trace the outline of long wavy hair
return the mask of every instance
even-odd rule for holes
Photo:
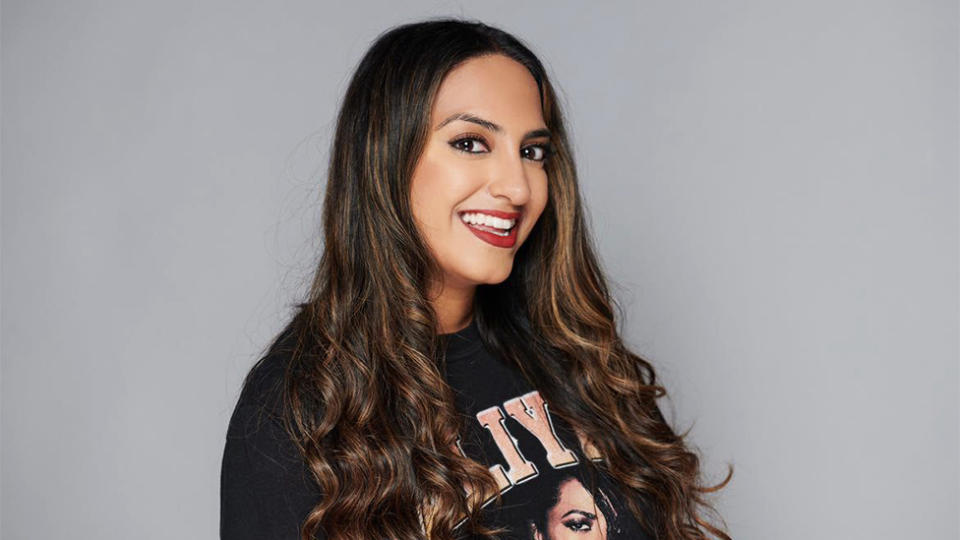
[[[730,537],[702,515],[705,510],[719,516],[702,495],[725,487],[733,471],[716,487],[702,486],[698,456],[666,422],[654,400],[667,394],[649,362],[626,349],[617,330],[620,308],[610,295],[588,233],[573,157],[557,97],[541,62],[521,41],[504,31],[479,22],[453,18],[434,18],[395,27],[379,35],[357,66],[340,106],[329,164],[323,210],[323,250],[310,290],[285,329],[294,344],[281,387],[285,426],[301,452],[323,497],[301,525],[302,539],[308,540],[320,531],[332,540],[355,540],[375,538],[449,540],[463,523],[474,534],[493,539],[501,531],[481,524],[481,507],[492,499],[501,504],[496,481],[486,467],[459,454],[455,443],[465,427],[454,406],[454,394],[443,376],[445,347],[427,291],[431,279],[442,274],[415,225],[409,200],[411,177],[428,137],[433,100],[445,75],[464,61],[482,55],[503,54],[525,66],[539,85],[543,115],[554,149],[545,165],[550,183],[548,203],[525,243],[517,250],[511,275],[501,284],[477,286],[473,312],[486,347],[517,368],[541,392],[555,414],[577,428],[581,452],[603,458],[583,460],[588,468],[603,467],[617,482],[642,527],[661,539],[704,539],[708,533],[725,540]]]

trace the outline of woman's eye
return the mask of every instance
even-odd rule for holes
[[[538,162],[546,160],[552,153],[552,149],[550,145],[536,144],[524,148],[523,151],[525,153],[524,157]]]
[[[577,532],[586,532],[592,530],[592,524],[590,520],[584,519],[575,519],[564,522],[563,521],[563,525],[572,531]]]
[[[454,140],[450,144],[452,147],[459,151],[467,153],[481,153],[483,152],[473,151],[478,145],[485,145],[482,139],[475,137],[465,137]]]
[[[476,136],[466,136],[454,140],[449,143],[453,148],[461,152],[472,154],[479,154],[489,151],[484,140]],[[548,144],[534,144],[521,149],[521,155],[526,159],[538,162],[545,161],[553,152],[552,146]]]

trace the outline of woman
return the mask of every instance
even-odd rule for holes
[[[538,58],[515,37],[484,24],[453,19],[435,19],[397,27],[381,35],[360,62],[346,92],[338,117],[323,207],[324,250],[308,297],[248,376],[229,426],[221,479],[221,538],[437,539],[525,537],[529,505],[551,491],[546,480],[553,471],[574,467],[590,478],[611,478],[640,530],[660,539],[730,538],[700,514],[711,509],[701,494],[723,488],[699,485],[699,460],[661,416],[654,399],[665,395],[649,363],[626,349],[619,338],[610,296],[587,233],[572,155],[554,90]]]
[[[629,538],[619,523],[619,515],[622,510],[609,494],[610,489],[597,488],[595,497],[576,472],[569,472],[559,476],[554,484],[551,497],[542,499],[533,505],[533,512],[528,520],[530,540],[612,540],[622,538]]]

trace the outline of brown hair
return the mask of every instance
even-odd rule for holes
[[[297,342],[283,382],[284,418],[324,497],[301,526],[303,540],[321,531],[331,540],[382,538],[448,540],[464,517],[471,532],[489,537],[500,531],[480,525],[480,506],[492,496],[501,503],[496,482],[485,466],[464,457],[453,448],[464,427],[454,408],[453,392],[442,375],[443,343],[436,333],[436,315],[425,295],[429,277],[442,275],[415,226],[409,200],[411,176],[426,142],[433,100],[446,73],[469,58],[502,53],[527,67],[540,88],[543,114],[555,150],[545,162],[550,184],[548,203],[524,245],[517,251],[511,275],[501,284],[478,286],[473,311],[483,340],[490,350],[518,368],[549,402],[551,410],[579,430],[582,453],[598,453],[604,461],[585,460],[588,468],[603,466],[618,484],[642,526],[661,539],[705,539],[707,532],[725,540],[731,537],[700,515],[704,509],[717,514],[701,495],[725,487],[733,471],[715,488],[701,485],[699,458],[667,423],[654,400],[665,395],[649,362],[627,350],[619,337],[612,299],[587,232],[573,157],[556,94],[540,61],[526,46],[506,32],[479,22],[444,18],[402,25],[382,33],[358,64],[340,108],[329,166],[323,210],[324,249],[309,294],[286,329]],[[642,512],[640,498],[649,500],[649,513]]]

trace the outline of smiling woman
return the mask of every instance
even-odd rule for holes
[[[504,281],[510,274],[516,253],[533,229],[547,203],[548,183],[545,161],[550,153],[549,134],[542,114],[538,84],[528,69],[518,62],[503,54],[486,54],[465,61],[446,76],[437,93],[431,113],[432,130],[411,180],[411,202],[414,218],[443,274],[433,285],[446,287],[443,292],[435,288],[429,292],[440,319],[440,329],[452,331],[464,325],[463,316],[472,316],[468,305],[478,284],[496,284]]]
[[[665,395],[650,363],[626,349],[619,335],[614,307],[587,232],[574,162],[555,94],[543,66],[530,49],[508,33],[478,22],[439,18],[393,28],[379,37],[357,66],[338,117],[323,206],[324,249],[309,295],[247,376],[228,428],[221,477],[221,538],[228,540],[263,538],[342,539],[565,538],[571,536],[683,539],[730,538],[702,513],[714,512],[702,494],[720,489],[700,484],[699,458],[665,420],[654,400]]]

